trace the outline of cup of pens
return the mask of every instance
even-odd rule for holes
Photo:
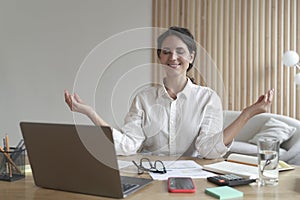
[[[22,139],[16,147],[9,147],[8,142],[8,138],[6,135],[6,137],[3,141],[3,147],[0,146],[0,180],[7,181],[13,181],[21,179],[25,177],[25,152],[24,143]]]

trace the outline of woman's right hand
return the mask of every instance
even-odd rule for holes
[[[69,107],[71,111],[78,112],[87,115],[93,110],[90,106],[86,105],[81,99],[78,94],[74,93],[74,95],[70,94],[69,91],[66,90],[64,91],[65,101]]]
[[[74,95],[70,94],[66,89],[64,92],[65,100],[71,111],[78,112],[84,114],[91,119],[94,124],[100,126],[111,126],[103,120],[93,109],[91,106],[85,104],[81,99],[78,94],[74,93]]]

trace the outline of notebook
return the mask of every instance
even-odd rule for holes
[[[20,125],[33,175],[34,181],[37,186],[52,189],[79,193],[116,198],[123,198],[152,182],[152,179],[145,179],[134,177],[121,177],[118,167],[117,159],[113,141],[112,131],[110,127],[104,127],[84,125],[60,124],[21,122]],[[122,190],[127,188],[126,192]]]
[[[219,162],[218,162],[210,164],[204,165],[203,168],[204,169],[208,171],[214,172],[222,174],[235,174],[241,176],[245,178],[258,178],[258,168],[254,166],[246,165],[233,162],[223,161]]]
[[[245,177],[246,178],[257,178],[258,176],[258,170],[259,172],[257,165],[258,161],[257,160],[257,156],[251,156],[239,154],[230,154],[227,159],[226,161],[223,161],[205,165],[204,164],[203,169],[214,172],[223,174],[227,174],[230,173]],[[279,161],[278,168],[279,171],[282,171],[291,170],[295,168],[293,167],[283,161]]]

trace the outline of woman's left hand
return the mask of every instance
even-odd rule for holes
[[[250,118],[258,114],[267,112],[269,109],[272,103],[274,93],[274,89],[270,89],[266,94],[261,95],[255,103],[247,107],[242,111],[246,114],[247,114],[248,118]]]

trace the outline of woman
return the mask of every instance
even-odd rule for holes
[[[255,115],[267,111],[272,101],[273,95],[273,90],[269,91],[258,99],[256,103],[244,109],[241,114],[233,123],[223,130],[223,116],[222,105],[218,96],[214,91],[209,88],[200,86],[193,83],[187,76],[187,71],[191,69],[193,65],[197,50],[193,35],[187,29],[178,27],[171,27],[166,32],[159,36],[157,41],[158,47],[157,54],[160,61],[166,72],[166,76],[163,80],[163,85],[149,88],[137,94],[125,119],[125,123],[121,130],[113,129],[113,134],[116,150],[119,155],[127,155],[134,154],[138,152],[149,152],[158,155],[174,155],[197,156],[205,158],[217,158],[222,156],[228,151],[233,140],[240,130],[249,119]],[[77,94],[72,95],[67,91],[65,91],[65,100],[72,111],[78,112],[86,115],[92,120],[95,125],[104,126],[109,126],[92,108],[84,103]]]

